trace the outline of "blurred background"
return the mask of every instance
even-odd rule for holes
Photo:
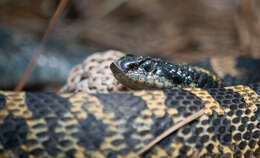
[[[63,82],[72,66],[83,61],[85,57],[94,52],[110,49],[116,49],[128,53],[132,53],[144,55],[157,56],[176,62],[188,62],[200,60],[215,56],[229,56],[247,55],[255,58],[260,57],[260,12],[260,1],[254,0],[195,0],[162,0],[138,0],[134,1],[124,0],[70,0],[66,7],[62,17],[57,21],[54,32],[50,36],[49,41],[36,66],[37,70],[32,73],[36,76],[30,78],[31,81],[38,80],[42,84],[54,82],[55,79]],[[0,81],[2,88],[11,88],[17,83],[29,61],[37,47],[47,27],[48,23],[60,1],[58,0],[0,0],[0,71],[2,75]],[[45,79],[41,81],[40,77]]]

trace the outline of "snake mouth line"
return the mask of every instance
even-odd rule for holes
[[[113,63],[111,63],[110,67],[111,71],[115,74],[122,73],[122,71],[114,61]]]
[[[125,74],[118,64],[119,63],[113,62],[110,66],[110,68],[112,72],[113,73],[115,78],[121,83],[124,85],[128,85],[126,86],[128,87],[135,90],[141,89],[142,88],[138,88],[137,83],[138,85],[137,81],[135,81]]]
[[[110,66],[110,68],[115,77],[119,82],[121,78],[128,79],[129,81],[129,79],[123,72],[117,64],[113,62]]]

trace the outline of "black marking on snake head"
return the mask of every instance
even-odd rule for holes
[[[23,149],[19,149],[21,145],[25,143],[27,134],[29,133],[29,128],[26,123],[26,120],[22,118],[16,118],[11,114],[9,114],[4,120],[2,124],[0,126],[0,141],[4,148],[4,149],[9,150],[18,151],[16,150],[21,150]]]
[[[218,86],[213,79],[212,76],[204,72],[197,70],[194,68],[187,65],[177,64],[172,64],[159,58],[155,58],[139,56],[131,55],[127,55],[112,63],[110,67],[116,79],[123,84],[133,89],[159,89],[163,88],[184,87],[199,87],[203,88],[208,87],[214,87]]]

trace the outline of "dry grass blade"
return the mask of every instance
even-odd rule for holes
[[[26,83],[28,79],[29,78],[32,71],[36,62],[40,55],[47,41],[49,36],[53,30],[54,29],[55,23],[60,16],[64,9],[68,1],[69,0],[61,0],[57,9],[55,12],[54,16],[51,19],[47,29],[45,33],[37,50],[32,58],[32,59],[30,63],[26,69],[21,79],[17,85],[15,89],[15,91],[21,91]]]
[[[199,158],[200,150],[195,150],[191,158]]]
[[[175,131],[180,128],[187,124],[203,115],[205,111],[205,109],[201,109],[201,110],[187,117],[185,120],[181,121],[174,125],[170,128],[157,137],[151,142],[146,146],[139,151],[138,150],[137,155],[141,155],[147,151],[151,148],[157,143]]]

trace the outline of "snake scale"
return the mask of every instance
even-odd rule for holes
[[[59,94],[51,92],[12,92],[0,91],[0,157],[7,158],[19,157],[20,158],[70,157],[81,158],[87,157],[100,158],[107,157],[111,158],[138,157],[137,152],[145,146],[157,136],[170,127],[183,120],[188,116],[204,108],[206,112],[204,115],[186,125],[162,140],[152,148],[140,156],[145,158],[188,157],[260,157],[260,83],[233,86],[210,88],[186,88],[185,85],[194,85],[193,81],[190,82],[189,74],[179,76],[184,78],[173,80],[176,82],[183,82],[184,87],[175,88],[160,90],[146,90],[116,93],[65,93]],[[200,82],[197,84],[208,85],[215,85],[215,80],[213,76],[211,79],[207,78],[207,82]],[[150,71],[150,67],[145,64],[145,69]],[[190,69],[183,68],[185,73]],[[206,72],[198,70],[200,74]],[[157,74],[164,74],[162,71]]]

